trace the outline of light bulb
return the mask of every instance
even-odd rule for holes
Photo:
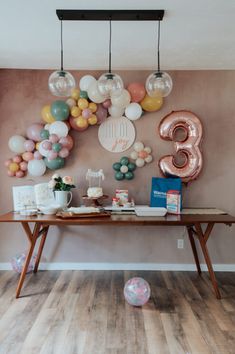
[[[117,97],[121,95],[123,90],[124,86],[123,82],[120,76],[116,74],[110,73],[106,73],[102,75],[101,76],[98,80],[98,89],[101,95],[105,97],[105,98],[109,98],[112,96],[113,96]]]
[[[61,71],[56,71],[51,74],[48,81],[48,84],[50,92],[55,96],[64,97],[69,97],[71,94],[71,90],[76,87],[76,82],[74,78],[70,73],[66,71],[60,70]]]
[[[147,78],[145,87],[147,92],[150,97],[158,97],[160,96],[165,97],[169,95],[172,89],[173,85],[172,80],[169,74],[165,72],[156,72],[154,73],[153,73]]]

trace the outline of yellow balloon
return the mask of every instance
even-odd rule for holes
[[[88,109],[89,104],[88,100],[83,98],[80,98],[78,101],[78,107],[82,110],[86,109],[87,107]]]
[[[88,120],[89,125],[93,125],[97,124],[97,120],[98,122],[96,115],[92,114]]]
[[[87,128],[88,126],[88,124],[87,119],[86,119],[81,116],[79,116],[79,117],[75,119],[76,125],[80,128]]]
[[[10,170],[8,171],[15,172],[19,171],[20,167],[19,164],[18,164],[14,162],[13,162],[11,163],[10,164],[8,168]]]
[[[81,109],[79,107],[75,106],[71,108],[71,116],[75,118],[80,116],[81,114]]]
[[[40,142],[37,142],[35,147],[37,151],[38,149],[39,151],[39,148]]]
[[[75,88],[71,90],[71,98],[76,99],[74,100],[78,100],[80,95],[80,90],[76,88]]]
[[[51,109],[50,105],[45,105],[42,109],[41,114],[43,121],[47,123],[51,123],[55,122],[55,118],[53,117],[51,113]]]
[[[92,112],[93,113],[97,111],[97,104],[96,104],[93,102],[89,103],[89,106],[88,107]]]
[[[148,95],[147,94],[141,102],[140,101],[141,106],[145,111],[152,112],[156,111],[160,109],[163,103],[163,98],[161,96],[157,97],[151,97]]]

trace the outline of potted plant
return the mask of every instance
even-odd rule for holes
[[[55,197],[55,202],[62,208],[66,208],[70,203],[72,199],[72,194],[71,189],[75,187],[73,179],[71,176],[66,176],[62,177],[58,174],[54,174],[48,184],[49,188],[53,189],[53,190]],[[69,196],[69,201],[68,199]]]

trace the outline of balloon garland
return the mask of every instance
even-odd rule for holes
[[[134,121],[142,117],[143,111],[150,112],[156,111],[160,109],[163,103],[163,97],[154,98],[147,95],[143,83],[134,82],[128,85],[127,89],[124,89],[121,95],[109,98],[105,97],[99,92],[96,79],[90,75],[85,75],[80,79],[79,88],[73,89],[70,96],[66,101],[58,100],[54,101],[51,105],[46,105],[42,108],[41,115],[43,122],[33,124],[27,128],[25,136],[17,135],[10,137],[8,144],[10,150],[16,154],[12,158],[5,161],[8,176],[22,178],[28,173],[33,176],[41,176],[45,173],[47,168],[53,170],[59,169],[64,167],[66,158],[69,157],[70,152],[73,147],[73,139],[69,134],[69,130],[73,129],[80,132],[87,130],[90,126],[99,125],[109,118],[118,118],[125,114],[126,118]],[[130,162],[133,168],[132,170],[125,172],[125,178],[132,176],[136,165]]]

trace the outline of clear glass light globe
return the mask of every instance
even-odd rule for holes
[[[117,97],[121,95],[123,90],[124,86],[123,82],[120,76],[116,74],[110,73],[104,73],[98,80],[98,89],[101,95],[102,95],[107,98],[109,98],[112,96],[113,96]]]
[[[51,74],[48,81],[48,84],[50,92],[55,96],[64,97],[69,97],[71,94],[71,90],[76,87],[76,82],[73,76],[69,72],[59,70],[61,71],[56,71]]]
[[[169,74],[165,72],[157,72],[153,73],[147,78],[145,87],[147,92],[150,97],[156,97],[160,96],[165,97],[169,95],[172,89],[173,85],[172,79],[171,78]]]

